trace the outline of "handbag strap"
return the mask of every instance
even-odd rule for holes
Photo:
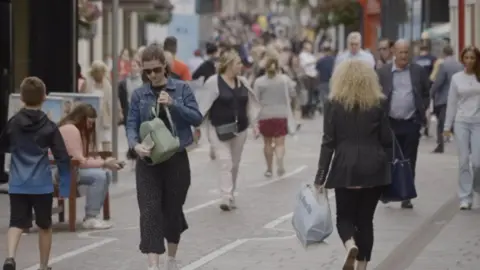
[[[405,160],[404,154],[396,137],[394,133],[392,132],[393,141],[392,154],[392,162],[394,162],[397,158],[398,160],[396,152],[398,148],[398,154],[401,161]]]
[[[162,105],[157,102],[156,105],[155,110],[153,107],[152,109],[153,113],[156,118],[159,118],[159,115],[161,106],[163,106],[164,109],[166,113],[167,119],[169,121],[172,131],[172,135],[176,137],[177,136],[176,127],[172,119],[171,114],[167,106],[163,105]]]

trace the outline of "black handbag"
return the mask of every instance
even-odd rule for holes
[[[386,187],[382,195],[380,200],[385,203],[390,202],[399,202],[409,200],[417,197],[417,194],[414,181],[413,171],[411,165],[410,160],[406,159],[405,158],[398,142],[394,136],[393,149],[393,158],[391,164],[391,184]],[[397,152],[398,149],[398,158],[395,153]]]
[[[235,82],[235,90],[234,88],[232,92],[233,98],[233,107],[235,119],[234,122],[229,123],[220,125],[219,126],[215,126],[215,130],[219,140],[222,141],[227,141],[232,139],[237,136],[238,132],[238,107],[237,98],[235,92],[237,88],[237,79]]]

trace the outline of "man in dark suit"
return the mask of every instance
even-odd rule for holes
[[[378,77],[384,93],[387,97],[386,108],[389,113],[391,127],[398,143],[406,159],[410,160],[414,177],[418,149],[420,138],[420,130],[422,126],[426,124],[426,117],[425,113],[430,101],[429,94],[430,83],[428,75],[423,67],[417,64],[408,62],[410,58],[409,51],[409,42],[400,40],[395,43],[394,50],[395,57],[393,62],[385,65],[377,70]],[[414,207],[410,201],[404,201],[401,205],[402,208],[410,209]]]

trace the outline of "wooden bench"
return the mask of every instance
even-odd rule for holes
[[[70,232],[76,232],[76,227],[77,215],[76,210],[77,206],[76,201],[80,195],[78,189],[78,180],[79,160],[72,160],[70,168],[71,172],[70,194],[68,200],[68,227]],[[59,222],[61,223],[65,222],[65,198],[59,198],[59,193],[58,186],[55,186],[54,193],[54,197],[58,198],[57,201],[57,207],[54,207],[55,213],[53,214],[58,214]],[[110,209],[109,194],[107,190],[107,192],[103,207],[103,220],[110,220]],[[93,153],[92,156],[99,156],[103,159],[105,159],[112,156],[112,152],[102,151],[103,152]],[[55,165],[55,161],[53,159],[50,164]]]

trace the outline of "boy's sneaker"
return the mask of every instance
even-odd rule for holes
[[[82,224],[85,229],[90,229],[99,230],[108,229],[112,227],[112,224],[109,223],[97,218],[88,218],[83,221],[83,224]]]
[[[41,270],[52,270],[52,268],[50,267],[46,267],[48,268],[38,269]]]
[[[14,258],[7,258],[4,263],[3,268],[3,270],[16,270],[16,264]]]

